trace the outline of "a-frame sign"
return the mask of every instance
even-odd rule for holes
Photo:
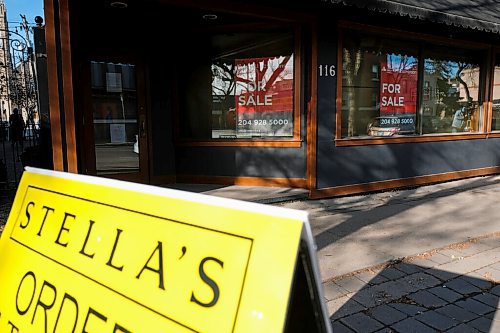
[[[0,332],[290,332],[332,332],[324,304],[313,239],[305,212],[94,177],[27,168],[24,173],[7,223],[0,240]]]

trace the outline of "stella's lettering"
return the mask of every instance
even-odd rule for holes
[[[39,230],[37,234],[37,236],[41,236],[42,230],[43,228],[48,215],[49,211],[54,213],[55,209],[47,206],[43,206],[42,210],[43,209],[47,210],[46,211]]]
[[[20,226],[22,229],[25,229],[29,224],[31,216],[29,209],[30,207],[35,206],[35,203],[33,202],[29,202],[26,207],[25,213],[27,218],[25,224],[21,223]]]
[[[36,280],[35,275],[33,272],[29,271],[23,277],[18,287],[18,289],[16,295],[16,307],[18,314],[23,315],[25,315],[29,309],[31,305],[35,295],[36,285]],[[25,280],[29,277],[32,282],[33,286],[32,287],[32,291],[30,299],[25,309],[21,309],[19,302],[21,287],[25,284]]]
[[[66,301],[68,301],[72,303],[74,307],[74,318],[73,323],[74,321],[73,327],[71,332],[75,332],[77,321],[78,321],[79,309],[78,303],[75,298],[70,295],[66,293],[65,293],[58,313],[55,324],[54,328],[54,332],[56,332],[62,314],[65,307]],[[65,311],[64,313],[64,317],[68,318],[68,312],[70,311]]]
[[[10,321],[8,321],[9,326],[11,326],[11,333],[15,333],[19,332],[19,329]]]
[[[92,259],[94,257],[95,253],[90,254],[86,252],[85,253],[86,246],[90,236],[95,221],[90,220],[89,222],[89,226],[85,240],[83,244],[82,248],[79,253],[88,257]]]
[[[83,321],[82,332],[92,333],[87,330],[89,326],[96,327],[102,321],[102,326],[106,325],[109,329],[100,329],[95,331],[105,332],[111,329],[113,333],[119,332],[126,333],[133,333],[118,323],[110,323],[111,327],[108,326],[108,318],[91,307],[87,308],[85,318],[80,318],[80,308],[77,299],[66,292],[61,300],[58,296],[63,293],[58,293],[56,286],[48,281],[44,280],[39,291],[37,289],[37,279],[35,273],[29,271],[23,277],[20,282],[16,296],[16,306],[18,314],[22,316],[26,315],[29,311],[33,311],[31,323],[35,327],[43,324],[44,332],[75,332],[77,326],[81,326]],[[37,293],[38,295],[36,305],[32,306]],[[36,315],[40,307],[43,315]],[[29,301],[20,298],[29,298]],[[55,317],[55,311],[57,311],[57,317]],[[17,327],[13,326],[17,331]]]
[[[55,243],[60,245],[64,247],[65,247],[69,244],[67,242],[63,243],[62,244],[60,239],[63,232],[64,230],[66,233],[71,229],[66,228],[66,222],[68,217],[70,217],[74,220],[76,217],[75,215],[65,212],[65,214],[60,228],[59,233],[55,241]]]
[[[114,333],[120,332],[125,333],[132,333],[132,332],[126,329],[118,324],[115,324],[115,326],[113,332]]]
[[[163,257],[162,242],[158,241],[158,245],[157,246],[153,251],[151,255],[144,266],[136,277],[138,280],[145,269],[149,270],[158,274],[159,284],[159,288],[165,290],[164,284],[163,271]],[[153,268],[148,265],[151,260],[155,255],[158,251],[158,269]]]
[[[199,269],[199,274],[202,280],[212,289],[213,293],[213,297],[211,301],[207,302],[202,302],[198,300],[195,296],[193,291],[192,293],[190,301],[204,307],[211,307],[215,305],[219,299],[220,293],[218,285],[209,277],[206,275],[204,267],[205,264],[210,261],[213,261],[219,264],[223,269],[223,262],[216,258],[210,257],[206,257],[200,262]]]
[[[112,261],[119,241],[120,236],[123,230],[119,229],[116,229],[116,232],[117,231],[115,240],[110,256],[108,261],[106,265],[107,265],[116,269],[120,271],[122,271],[124,266],[123,265],[118,267],[118,266],[113,265]]]
[[[35,306],[35,310],[32,317],[31,324],[33,324],[36,316],[37,310],[39,306],[43,309],[44,319],[44,332],[46,333],[47,331],[47,310],[51,309],[53,306],[56,300],[57,295],[57,291],[54,285],[46,281],[44,281],[39,295],[37,303]],[[42,302],[42,298],[44,294],[45,287],[48,287],[51,291],[48,297],[52,299],[51,300],[47,302],[47,300],[43,301]]]
[[[82,333],[91,333],[86,330],[87,328],[87,324],[91,316],[97,317],[99,319],[104,322],[107,322],[107,317],[103,315],[95,310],[89,307],[82,330]]]

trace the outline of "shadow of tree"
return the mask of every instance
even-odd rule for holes
[[[463,181],[454,186],[445,186],[437,191],[433,190],[426,193],[424,187],[417,188],[395,192],[389,192],[383,196],[379,196],[379,201],[372,195],[363,196],[353,200],[344,206],[335,199],[329,200],[323,200],[322,205],[326,207],[316,212],[311,219],[314,225],[315,216],[320,214],[327,215],[342,212],[351,216],[340,223],[332,226],[316,234],[315,239],[319,250],[320,250],[365,227],[373,225],[411,209],[428,202],[432,199],[443,198],[468,190],[480,190],[492,185],[496,185],[499,183],[492,177],[482,177],[473,179],[466,182]],[[370,210],[369,218],[361,218],[353,213],[360,210]],[[390,205],[391,209],[387,209]]]
[[[356,276],[349,276],[332,283],[339,289],[344,290],[346,295],[330,301],[330,308],[334,307],[330,318],[335,332],[361,332],[366,333],[378,331],[389,332],[500,332],[500,317],[497,313],[500,296],[500,286],[495,279],[482,278],[479,272],[484,274],[484,270],[463,275],[443,270],[403,262],[399,262],[382,269],[368,281],[360,283]],[[354,278],[358,281],[356,293],[349,293],[347,289],[352,289]],[[495,278],[500,278],[500,271],[492,269],[496,274]]]

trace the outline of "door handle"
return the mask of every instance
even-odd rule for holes
[[[146,136],[146,131],[145,116],[141,115],[139,118],[139,134],[141,138],[145,138]]]

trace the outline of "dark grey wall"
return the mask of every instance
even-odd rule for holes
[[[317,189],[326,188],[338,186],[404,178],[495,166],[500,165],[500,139],[487,139],[391,144],[344,147],[336,147],[334,140],[335,133],[336,91],[336,78],[318,77],[318,131],[317,154]],[[318,64],[337,64],[337,51],[336,32],[331,29],[320,29],[325,32],[319,36]]]
[[[183,147],[178,149],[177,160],[177,172],[181,174],[214,176],[228,176],[232,177],[239,176],[247,177],[292,178],[305,178],[306,172],[306,149],[304,144],[302,148],[277,148],[255,147]]]

